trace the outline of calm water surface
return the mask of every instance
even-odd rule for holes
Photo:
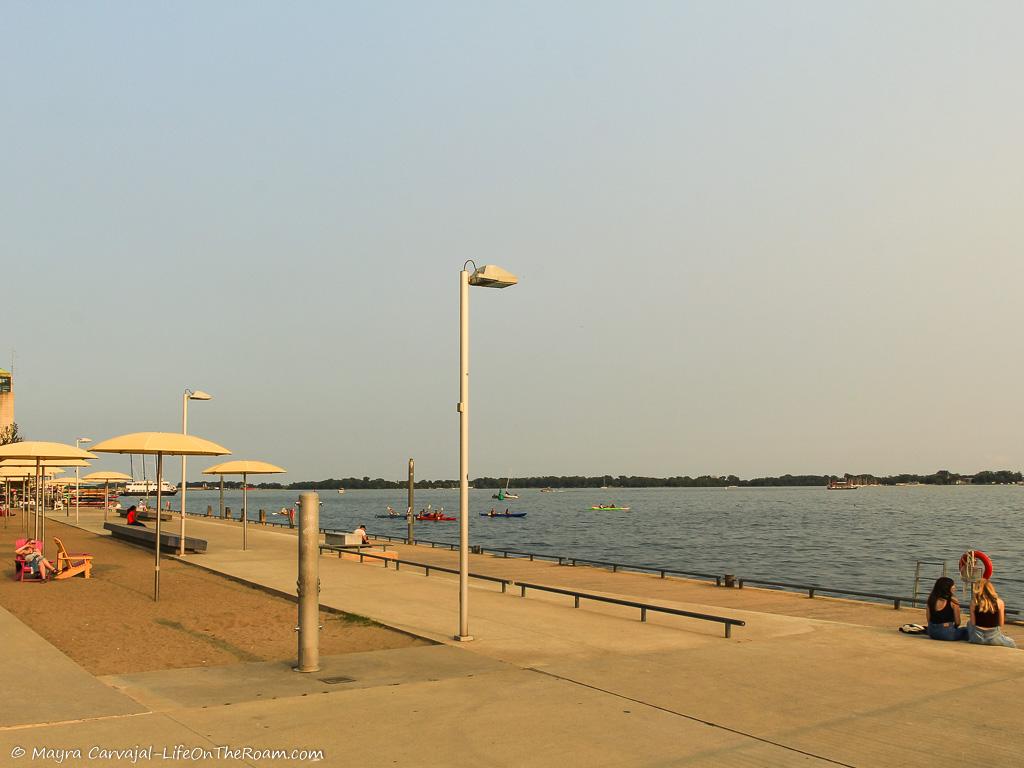
[[[986,551],[995,563],[995,582],[1010,607],[1024,606],[1024,486],[937,487],[915,486],[834,491],[817,488],[657,489],[575,489],[552,493],[521,489],[520,500],[501,502],[491,499],[492,490],[471,490],[470,542],[485,546],[714,573],[732,572],[743,577],[787,580],[903,595],[911,591],[916,560],[945,560],[953,572],[960,554],[971,547]],[[405,522],[374,518],[389,505],[402,512],[407,504],[404,490],[322,492],[321,527],[347,529],[364,522],[371,533],[403,535]],[[297,492],[251,491],[248,498],[251,519],[261,507],[269,512],[296,504]],[[457,516],[458,490],[416,490],[417,509],[429,504]],[[417,522],[416,537],[441,542],[458,542],[458,522]],[[188,491],[190,512],[219,504],[217,491]],[[490,519],[477,515],[494,507],[529,513],[522,519]],[[590,505],[612,502],[632,508],[629,512],[589,510]],[[226,505],[237,511],[241,505],[241,491],[225,491]],[[923,571],[929,586],[940,567],[927,565]]]

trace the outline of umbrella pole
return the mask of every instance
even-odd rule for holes
[[[157,504],[156,527],[156,533],[154,577],[154,601],[159,601],[160,575],[160,549],[161,527],[161,510],[162,496],[161,492],[162,478],[162,467],[163,453],[157,453]]]
[[[106,521],[108,517],[109,501],[109,479],[105,484],[104,509],[104,521]]]
[[[220,514],[220,518],[223,519],[225,506],[224,505],[224,477],[223,473],[220,477],[220,484],[219,489],[220,493],[219,498]]]
[[[41,542],[40,523],[41,505],[44,501],[43,492],[41,485],[40,474],[41,472],[40,461],[37,457],[36,464],[36,501],[34,513],[32,538]]]
[[[247,549],[247,489],[246,474],[243,472],[243,507],[242,511],[243,543],[243,551]]]
[[[21,497],[22,513],[22,523],[23,533],[26,538],[28,537],[28,519],[29,515],[28,496],[28,478],[26,474],[22,481],[22,493]]]

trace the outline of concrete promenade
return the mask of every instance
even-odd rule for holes
[[[912,766],[972,758],[983,741],[991,765],[1020,766],[1024,749],[1024,654],[1014,650],[935,642],[896,633],[898,624],[922,620],[920,611],[750,589],[729,590],[694,582],[473,555],[471,571],[740,618],[748,622],[726,641],[720,625],[656,614],[641,624],[636,610],[584,602],[578,611],[567,596],[502,594],[496,585],[470,582],[471,643],[453,643],[458,613],[456,577],[323,556],[320,561],[323,605],[358,614],[438,642],[435,646],[325,658],[323,673],[299,676],[285,663],[146,673],[95,680],[8,614],[0,612],[4,636],[16,637],[15,651],[0,657],[0,679],[15,680],[29,658],[46,659],[30,668],[37,691],[71,690],[68,696],[48,697],[29,708],[10,707],[0,718],[0,765],[14,747],[135,744],[213,746],[220,744],[323,749],[329,765],[490,766],[581,764],[608,766]],[[249,551],[242,552],[239,523],[190,518],[188,533],[209,540],[209,552],[185,561],[267,589],[295,594],[296,537],[287,531],[249,527]],[[447,550],[398,546],[400,557],[454,567],[457,556]],[[82,510],[81,528],[101,530],[102,514]],[[351,677],[348,683],[323,682],[333,676]],[[293,632],[293,627],[267,627],[269,632]],[[125,764],[92,760],[81,765]]]

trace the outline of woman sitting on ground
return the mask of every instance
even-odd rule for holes
[[[1002,633],[1001,627],[1005,624],[1005,603],[998,595],[990,580],[982,579],[974,588],[970,609],[970,622],[968,626],[969,640],[972,644],[999,645],[1016,649],[1016,641]]]
[[[23,545],[15,549],[15,553],[24,559],[24,567],[30,568],[32,572],[40,576],[43,580],[47,579],[48,571],[52,572],[54,567],[42,554],[34,540],[29,540]]]
[[[956,587],[954,580],[948,577],[940,577],[936,581],[926,603],[927,631],[930,638],[935,640],[952,641],[966,640],[968,636],[968,629],[960,627],[961,614],[959,602],[954,594]]]

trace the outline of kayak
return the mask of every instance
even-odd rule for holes
[[[458,518],[448,516],[432,515],[430,516],[418,515],[414,518],[418,521],[454,521]]]
[[[627,506],[626,507],[612,506],[591,506],[590,509],[592,510],[607,511],[630,511],[631,508]]]
[[[405,520],[407,516],[403,515],[396,515],[380,514],[375,516],[375,518],[380,519],[386,519]]]
[[[479,513],[481,517],[503,518],[510,517],[521,518],[526,516],[528,514],[524,512],[518,512],[516,513]]]

